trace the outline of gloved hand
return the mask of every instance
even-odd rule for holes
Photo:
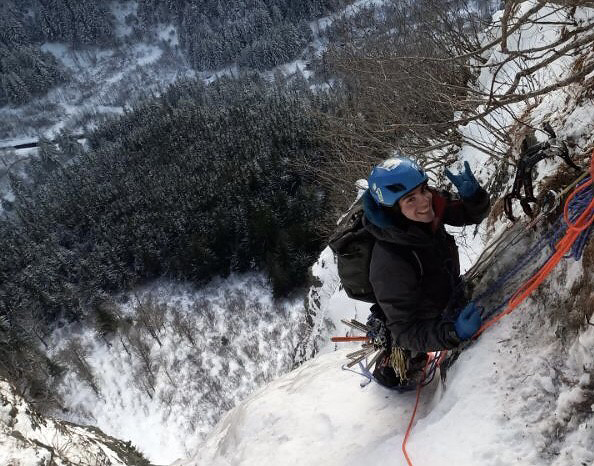
[[[482,320],[480,313],[480,309],[475,303],[471,302],[461,311],[454,323],[456,333],[461,340],[466,340],[472,337],[478,330],[481,326]]]
[[[473,174],[467,161],[464,161],[464,171],[457,175],[454,175],[450,170],[446,168],[445,174],[448,178],[456,187],[460,195],[463,199],[472,197],[480,187],[480,186]]]

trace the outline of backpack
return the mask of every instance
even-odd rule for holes
[[[376,240],[374,236],[364,228],[363,223],[364,210],[363,205],[363,195],[353,205],[346,214],[339,222],[337,228],[330,238],[328,244],[336,256],[339,278],[346,293],[350,298],[371,303],[377,303],[369,278],[370,264],[373,250]],[[399,248],[402,256],[411,262],[415,270],[422,276],[422,268],[419,272],[421,265],[414,251],[408,248]]]

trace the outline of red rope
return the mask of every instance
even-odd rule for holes
[[[421,391],[423,387],[423,383],[425,380],[427,372],[427,367],[430,365],[434,358],[434,354],[429,354],[425,365],[423,369],[423,373],[421,381],[418,385],[416,393],[416,399],[412,415],[408,425],[402,445],[402,450],[406,460],[409,466],[414,466],[408,454],[406,449],[406,445],[410,436],[412,429],[413,424],[417,411],[420,398]],[[436,366],[436,370],[439,367],[445,358],[447,351],[441,351],[437,361],[435,362]]]

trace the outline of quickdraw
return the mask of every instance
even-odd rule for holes
[[[533,217],[534,213],[530,204],[538,202],[533,193],[532,178],[532,170],[537,163],[547,158],[560,157],[571,167],[577,170],[582,169],[574,163],[569,156],[568,148],[564,142],[556,138],[556,134],[548,122],[544,122],[543,129],[549,134],[549,140],[527,147],[527,140],[523,141],[523,149],[517,164],[516,173],[513,185],[511,192],[503,197],[505,215],[512,221],[516,220],[513,214],[513,209],[512,202],[514,198],[519,200],[523,210],[529,217]],[[521,195],[522,186],[524,189],[524,196]]]
[[[355,330],[366,333],[365,336],[332,337],[330,341],[337,342],[362,342],[362,348],[359,350],[346,355],[350,361],[345,367],[351,368],[365,359],[366,361],[365,369],[369,372],[384,354],[386,347],[386,339],[384,335],[376,334],[371,327],[353,319],[347,321],[343,319],[341,322]]]
[[[393,346],[385,325],[380,325],[380,319],[373,319],[364,324],[354,319],[346,320],[342,318],[341,322],[356,331],[365,332],[366,336],[348,336],[332,337],[331,341],[336,343],[349,342],[362,342],[362,348],[346,355],[349,360],[342,368],[358,374],[368,379],[361,386],[365,386],[375,378],[371,372],[375,366],[389,364],[401,380],[401,384],[391,389],[402,392],[421,386],[425,386],[432,382],[438,368],[445,359],[447,351],[427,353],[427,359],[424,372],[418,383],[408,384],[408,373],[410,361],[401,347]],[[359,366],[359,372],[352,369],[355,365]],[[445,381],[445,372],[441,372],[441,378]]]

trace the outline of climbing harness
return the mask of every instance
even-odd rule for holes
[[[554,130],[547,121],[544,125],[544,129],[550,137],[548,141],[528,146],[526,138],[523,143],[523,149],[516,167],[516,173],[511,192],[503,197],[505,215],[512,221],[516,220],[513,214],[512,199],[518,199],[523,210],[529,217],[533,217],[533,211],[530,203],[536,203],[537,199],[534,197],[532,184],[532,170],[537,163],[547,158],[560,157],[570,166],[577,170],[581,170],[570,158],[566,144],[562,141],[557,139]],[[524,196],[521,195],[522,186],[524,189]]]

